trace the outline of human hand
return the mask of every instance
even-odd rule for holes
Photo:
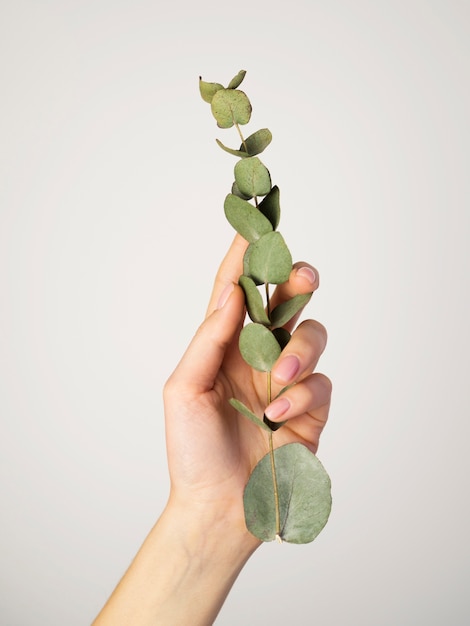
[[[212,624],[227,594],[245,562],[260,543],[245,527],[242,493],[255,465],[268,451],[267,433],[240,414],[228,402],[235,396],[261,418],[265,412],[271,420],[286,420],[286,424],[274,434],[275,446],[299,441],[315,452],[328,415],[331,391],[330,381],[324,376],[313,372],[326,343],[326,331],[317,321],[305,320],[297,328],[271,371],[272,398],[287,385],[293,385],[267,407],[267,388],[266,373],[253,370],[240,356],[237,339],[244,323],[245,311],[244,292],[237,283],[242,270],[243,256],[247,243],[237,235],[218,272],[206,317],[164,389],[167,447],[171,486],[168,504],[128,570],[95,622],[96,626],[139,624],[178,624],[190,622],[196,626]],[[270,300],[273,307],[297,294],[313,292],[318,286],[318,279],[312,268],[304,263],[296,263],[287,282],[277,287]],[[291,332],[297,320],[292,319],[287,326]]]
[[[206,317],[176,369],[167,382],[164,393],[168,458],[171,483],[171,499],[182,502],[186,508],[202,506],[207,510],[222,511],[233,516],[232,521],[243,524],[242,496],[244,488],[255,465],[268,449],[266,433],[235,411],[228,402],[231,397],[237,397],[256,414],[262,418],[264,412],[273,421],[288,420],[284,427],[275,433],[275,446],[299,441],[315,452],[328,415],[331,392],[331,383],[324,375],[313,372],[326,344],[326,332],[322,325],[312,320],[305,320],[293,331],[298,315],[286,325],[293,336],[272,369],[273,399],[285,385],[296,383],[266,408],[266,374],[252,369],[242,358],[238,349],[238,336],[243,324],[245,312],[243,290],[236,284],[241,273],[246,242],[237,234],[217,274]],[[271,299],[273,307],[297,294],[315,291],[319,284],[316,272],[306,263],[296,263],[287,282],[278,286]]]

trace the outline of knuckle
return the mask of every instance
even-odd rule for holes
[[[299,325],[299,329],[304,328],[310,335],[310,339],[311,343],[318,344],[321,352],[325,349],[327,342],[328,336],[327,331],[324,325],[317,321],[312,319],[309,319],[304,321]]]

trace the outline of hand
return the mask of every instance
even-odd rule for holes
[[[237,235],[218,272],[206,317],[178,366],[167,382],[164,392],[167,444],[171,486],[168,504],[110,598],[94,622],[94,626],[146,626],[152,624],[205,626],[212,624],[239,572],[260,542],[246,530],[243,508],[243,491],[254,466],[268,451],[267,433],[236,412],[228,402],[235,396],[260,417],[266,412],[271,420],[281,419],[288,421],[274,436],[276,446],[291,442],[301,442],[316,452],[321,431],[327,420],[331,391],[330,381],[321,374],[312,373],[325,346],[327,333],[319,323],[309,320],[300,324],[274,366],[272,373],[273,398],[286,385],[296,383],[266,408],[267,373],[256,372],[243,361],[238,351],[238,336],[244,322],[245,312],[243,290],[236,284],[242,271],[242,260],[247,243]],[[318,279],[310,266],[300,262],[294,266],[288,281],[276,289],[272,297],[273,307],[299,293],[313,292],[318,286]],[[296,319],[288,323],[291,332]]]
[[[225,516],[232,526],[244,532],[243,490],[255,465],[269,451],[266,433],[232,408],[228,403],[231,396],[239,399],[261,418],[265,412],[270,419],[288,422],[274,434],[275,446],[299,441],[315,452],[328,415],[331,392],[331,382],[322,374],[312,373],[326,344],[326,332],[322,325],[312,320],[306,320],[299,325],[272,370],[272,399],[287,385],[296,383],[267,407],[267,392],[266,373],[255,371],[243,361],[238,349],[238,337],[245,315],[243,290],[237,284],[247,243],[237,235],[218,272],[206,317],[178,366],[167,382],[164,392],[168,458],[171,483],[170,503],[179,504],[188,512],[204,511],[204,515]],[[296,263],[287,282],[278,286],[271,298],[273,307],[299,293],[313,292],[318,286],[317,273],[306,263]],[[285,326],[292,332],[296,319]]]

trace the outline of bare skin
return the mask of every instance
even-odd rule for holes
[[[130,567],[92,626],[183,626],[206,626],[213,623],[236,578],[246,562],[260,544],[245,528],[242,498],[244,487],[254,466],[268,450],[266,433],[239,414],[227,402],[235,396],[261,417],[265,411],[272,421],[287,420],[287,424],[275,434],[275,446],[299,441],[316,453],[321,432],[327,420],[331,395],[331,384],[328,378],[314,371],[326,344],[326,330],[316,321],[306,320],[293,329],[297,319],[285,326],[294,333],[272,370],[273,399],[286,384],[297,383],[266,408],[266,374],[254,371],[241,358],[238,351],[238,337],[245,315],[243,290],[237,285],[247,243],[237,235],[219,269],[205,318],[177,367],[167,382],[164,391],[166,438],[171,488],[168,502],[160,518],[149,534]],[[306,263],[296,263],[286,283],[277,287],[272,297],[273,306],[297,294],[315,291],[318,286],[318,273]]]

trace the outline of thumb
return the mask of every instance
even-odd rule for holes
[[[197,394],[204,393],[211,390],[221,366],[227,349],[233,340],[237,331],[242,323],[245,311],[245,299],[243,291],[240,286],[230,283],[222,293],[217,308],[206,318],[199,328],[177,367],[171,377],[173,384],[180,385],[182,389]]]

